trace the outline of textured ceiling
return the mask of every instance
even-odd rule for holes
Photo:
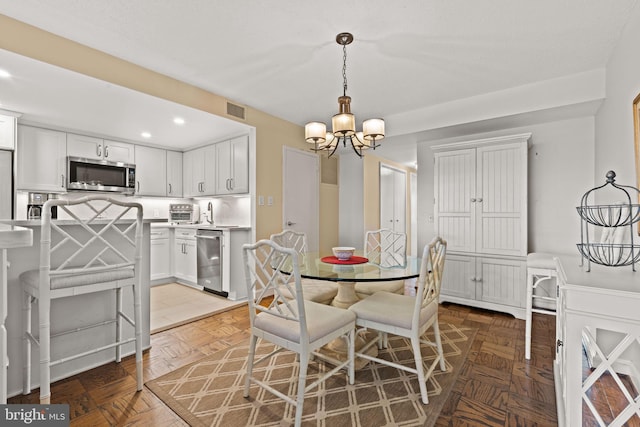
[[[345,30],[354,33],[355,40],[347,49],[348,94],[353,98],[352,107],[358,122],[369,117],[384,117],[456,100],[604,67],[637,0],[448,0],[369,0],[365,1],[343,0],[314,1],[302,0],[259,1],[253,0],[136,0],[19,0],[0,0],[0,13],[98,49],[298,124],[313,120],[328,120],[337,110],[337,98],[342,92],[342,50],[335,42],[336,34]],[[394,134],[403,134],[401,129],[390,130]]]

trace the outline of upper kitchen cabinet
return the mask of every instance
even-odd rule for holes
[[[167,196],[167,150],[137,145],[135,147],[135,158],[137,159],[136,168],[136,187],[135,194],[141,196]]]
[[[16,172],[17,176],[16,189],[21,190],[26,190],[52,192],[60,192],[66,190],[66,157],[67,153],[66,134],[62,132],[30,126],[19,125],[18,129],[16,153],[17,163]]]
[[[216,158],[216,148],[214,144],[191,151],[185,152],[183,156],[183,189],[185,197],[210,196],[216,194],[215,178]]]
[[[227,141],[216,144],[216,194],[231,194],[248,193],[249,189],[249,147],[248,136],[242,136]]]
[[[16,130],[16,117],[4,115],[0,115],[0,149],[15,150]]]
[[[68,133],[67,136],[67,149],[68,155],[78,157],[97,160],[106,160],[116,162],[121,162],[131,164],[135,164],[135,149],[133,144],[107,140],[89,136]]]
[[[167,170],[166,168],[167,180],[166,195],[172,197],[182,197],[183,193],[183,155],[181,152],[171,151],[167,151],[166,154]]]

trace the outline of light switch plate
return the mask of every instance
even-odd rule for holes
[[[263,206],[264,204],[264,196],[260,195],[258,197],[258,204],[259,206]]]

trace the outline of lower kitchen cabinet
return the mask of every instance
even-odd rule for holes
[[[178,281],[184,281],[190,284],[197,284],[197,250],[195,234],[196,229],[190,229],[176,228],[175,232],[173,256],[174,256],[174,275]]]
[[[250,243],[251,239],[251,231],[247,229],[227,229],[223,231],[223,268],[222,273],[223,291],[227,291],[229,300],[242,300],[247,298],[247,292],[244,268],[244,260],[242,250],[244,244]]]
[[[167,228],[158,228],[152,227],[150,241],[150,280],[156,280],[165,279],[171,276],[171,257],[170,230]]]
[[[518,318],[524,319],[525,315],[526,283],[526,259],[483,256],[476,256],[448,253],[445,263],[440,302],[451,302],[508,313]]]

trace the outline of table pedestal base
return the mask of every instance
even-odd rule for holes
[[[338,292],[336,296],[331,303],[331,305],[340,308],[347,309],[354,304],[360,300],[355,291],[355,282],[348,282],[338,281]]]

